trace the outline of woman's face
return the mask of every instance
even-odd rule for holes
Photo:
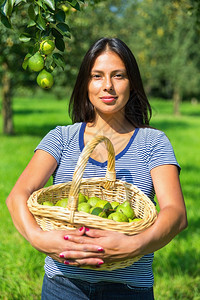
[[[97,57],[93,66],[91,70],[91,77],[88,86],[88,95],[89,99],[95,108],[97,113],[109,114],[114,114],[118,112],[124,112],[124,108],[129,99],[130,93],[130,85],[125,66],[123,62],[119,56],[114,52],[108,50],[104,52]]]

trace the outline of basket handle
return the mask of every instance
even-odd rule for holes
[[[114,184],[116,180],[115,163],[115,154],[113,145],[109,139],[107,137],[103,136],[97,136],[87,143],[82,152],[79,158],[76,166],[74,172],[72,180],[71,188],[70,188],[68,200],[68,208],[71,212],[70,217],[70,223],[73,223],[74,216],[74,212],[77,210],[78,202],[78,196],[81,182],[84,171],[88,160],[95,147],[100,143],[103,142],[105,143],[108,154],[108,162],[106,174],[105,179],[106,177],[106,181],[104,185],[104,188],[109,189],[114,187]]]

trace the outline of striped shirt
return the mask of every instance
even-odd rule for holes
[[[116,178],[128,182],[135,185],[140,189],[153,201],[155,194],[150,171],[154,168],[161,165],[170,164],[176,165],[180,168],[178,164],[170,141],[162,131],[150,128],[136,128],[131,138],[126,146],[115,158]],[[45,271],[48,277],[52,277],[55,275],[62,275],[71,278],[75,278],[85,280],[92,283],[103,281],[123,283],[139,287],[152,287],[154,280],[152,269],[153,255],[155,254],[151,253],[144,256],[138,261],[128,267],[110,271],[106,271],[82,269],[78,267],[65,265],[47,256],[45,260]],[[56,160],[58,165],[53,175],[53,180],[54,184],[67,182],[72,180],[73,173],[78,159],[84,147],[84,132],[86,123],[74,123],[76,124],[65,126],[58,126],[47,134],[42,140],[35,150],[40,149],[45,151],[52,155]],[[99,177],[105,177],[107,166],[107,161],[102,163],[95,160],[90,157],[87,164],[82,178]]]

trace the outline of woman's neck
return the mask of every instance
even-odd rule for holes
[[[114,132],[119,134],[123,134],[131,132],[135,129],[133,125],[125,118],[124,114],[120,113],[121,114],[111,115],[105,115],[97,114],[94,122],[88,123],[87,122],[87,127],[89,127],[95,134],[95,132],[99,134],[106,135],[113,134]]]
[[[110,139],[114,147],[115,153],[116,155],[120,153],[126,146],[129,142],[132,135],[135,129],[133,125],[125,118],[120,118],[111,116],[102,118],[98,115],[94,122],[86,124],[84,135],[84,142],[85,146],[94,136],[103,135]],[[107,151],[105,147],[104,143],[100,143],[94,150],[90,157],[100,162],[105,162],[107,155]]]

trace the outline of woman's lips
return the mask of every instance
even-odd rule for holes
[[[113,96],[104,96],[99,98],[103,101],[102,102],[106,103],[110,103],[116,100],[117,99],[116,95],[115,97]]]

